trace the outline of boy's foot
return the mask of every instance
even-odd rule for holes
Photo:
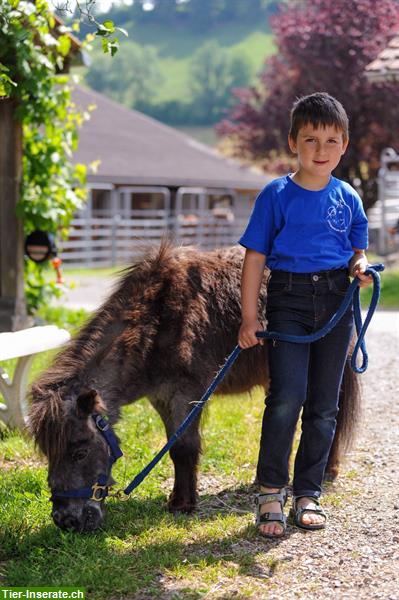
[[[325,527],[327,519],[326,515],[316,499],[309,497],[298,497],[300,498],[293,497],[292,508],[290,514],[293,518],[295,525],[303,529],[312,530],[321,529]]]
[[[270,523],[259,524],[259,530],[261,534],[271,537],[277,537],[281,536],[285,532],[285,528],[283,524],[279,522],[270,522]],[[268,513],[281,513],[282,509],[280,503],[277,501],[270,501],[272,502],[267,502],[259,506],[259,510],[260,516],[267,512]],[[277,493],[281,490],[278,488],[268,488],[261,486],[260,489],[260,493],[270,494]]]

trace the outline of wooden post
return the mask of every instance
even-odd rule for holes
[[[0,331],[12,331],[26,327],[28,323],[25,300],[23,272],[24,238],[22,221],[16,217],[16,206],[19,198],[22,170],[22,125],[14,117],[15,105],[13,99],[0,99]]]

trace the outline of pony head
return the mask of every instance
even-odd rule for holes
[[[72,490],[92,489],[101,476],[107,475],[106,485],[113,485],[109,466],[110,448],[94,421],[92,415],[106,412],[106,407],[95,389],[84,389],[75,394],[64,387],[47,388],[44,397],[40,397],[40,391],[33,386],[32,395],[35,401],[32,405],[29,418],[29,427],[37,445],[47,457],[49,465],[48,476],[48,483],[52,493],[52,517],[57,527],[82,532],[93,531],[102,523],[105,513],[103,496],[94,490],[92,497],[63,497],[62,493],[68,494]]]

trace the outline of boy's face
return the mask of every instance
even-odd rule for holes
[[[288,140],[291,151],[298,156],[299,167],[309,175],[318,178],[328,177],[338,164],[348,145],[348,140],[344,140],[342,131],[337,129],[333,126],[320,127],[316,129],[310,123],[300,128],[296,141],[289,136]]]

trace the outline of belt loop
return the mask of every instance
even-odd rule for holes
[[[331,271],[326,271],[327,276],[328,286],[329,291],[331,291],[333,289],[333,285],[331,277]]]
[[[292,279],[293,275],[292,272],[289,272],[288,285],[287,291],[292,291]]]

